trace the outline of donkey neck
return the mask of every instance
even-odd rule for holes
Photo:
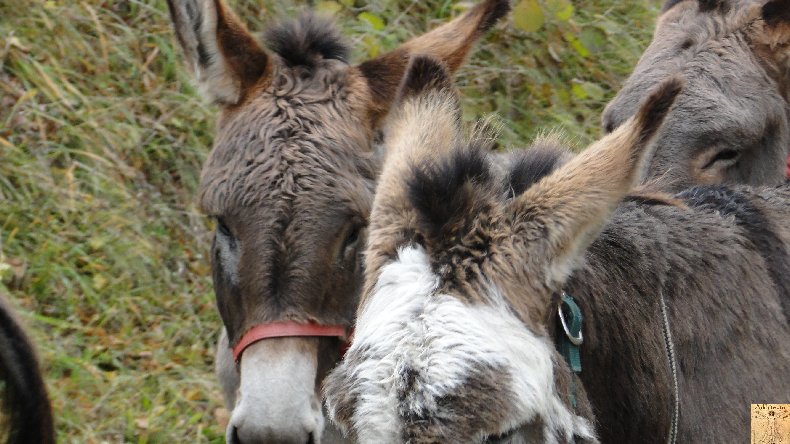
[[[669,321],[673,330],[678,362],[680,394],[680,440],[696,442],[720,441],[743,433],[749,427],[746,423],[715,425],[724,408],[729,418],[741,418],[730,404],[749,403],[748,399],[790,390],[790,382],[767,376],[762,372],[787,372],[790,368],[790,344],[780,343],[775,338],[790,338],[790,333],[781,306],[780,297],[762,254],[732,217],[722,217],[718,211],[663,205],[648,205],[635,202],[623,204],[607,227],[587,252],[585,265],[573,275],[566,288],[576,299],[585,315],[585,340],[582,350],[583,371],[580,376],[596,415],[601,442],[644,442],[649,435],[659,444],[667,441],[673,413],[673,384],[663,336],[660,297],[662,292],[667,301]],[[748,349],[751,362],[722,362],[732,356],[739,356]],[[763,199],[745,190],[747,198],[757,201]],[[760,378],[770,380],[770,389]]]

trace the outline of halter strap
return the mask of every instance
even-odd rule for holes
[[[580,346],[583,342],[582,329],[583,316],[580,308],[572,296],[563,291],[558,309],[558,315],[561,327],[563,331],[558,340],[558,348],[572,372],[577,376],[581,371]],[[672,415],[667,443],[674,444],[678,441],[680,408],[677,362],[667,306],[663,291],[659,288],[659,299],[663,325],[663,336],[666,354],[672,377],[673,389],[673,398]],[[573,407],[577,407],[576,390],[574,381],[572,376],[570,386],[570,396]],[[790,169],[790,157],[788,161]]]
[[[264,324],[258,324],[247,331],[233,348],[233,354],[235,362],[239,361],[244,350],[251,345],[259,341],[272,338],[293,337],[339,337],[343,342],[342,350],[344,353],[350,343],[351,335],[351,328],[341,325],[322,325],[314,323],[298,323],[294,321],[283,321]]]
[[[559,339],[558,350],[563,357],[573,373],[578,375],[582,370],[580,354],[580,346],[583,341],[582,328],[583,316],[580,308],[577,304],[572,296],[563,291],[561,297],[561,301],[558,308],[558,316],[563,332]],[[577,400],[575,382],[571,376],[570,387],[570,396],[572,407],[577,408]]]

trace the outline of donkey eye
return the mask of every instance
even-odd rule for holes
[[[352,259],[356,256],[362,235],[362,233],[365,227],[363,224],[355,224],[348,232],[344,240],[343,247],[340,252],[341,252],[343,260],[347,261]]]
[[[740,152],[730,149],[726,149],[717,153],[707,164],[703,166],[703,169],[709,169],[715,165],[726,166],[730,166],[736,163],[740,156]]]
[[[359,240],[360,235],[362,228],[362,226],[357,225],[350,230],[344,242],[344,250],[355,247]]]
[[[230,230],[224,221],[222,217],[217,217],[216,220],[216,227],[218,232],[222,235],[226,237],[231,238],[233,237],[231,232]]]

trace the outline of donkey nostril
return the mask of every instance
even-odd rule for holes
[[[314,434],[311,431],[308,436],[307,444],[315,444]]]

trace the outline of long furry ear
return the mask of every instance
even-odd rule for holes
[[[168,6],[178,41],[184,52],[187,64],[194,74],[201,94],[208,100],[218,104],[229,105],[237,104],[244,96],[246,91],[258,82],[270,68],[268,55],[237,17],[224,4],[221,0],[168,0]]]
[[[461,117],[460,100],[454,86],[447,66],[433,57],[421,55],[413,58],[410,62],[405,76],[398,90],[393,111],[386,123],[385,130],[386,152],[406,154],[412,161],[434,158],[435,154],[444,151],[459,140],[461,135]]]
[[[511,3],[507,0],[484,0],[460,17],[421,36],[408,41],[392,51],[361,64],[356,68],[367,81],[371,93],[370,113],[375,122],[386,114],[392,104],[397,90],[411,57],[418,54],[429,55],[445,63],[451,73],[459,68],[475,42],[499,20],[509,12]]]
[[[543,277],[547,286],[554,288],[564,282],[587,247],[597,235],[616,207],[631,189],[641,180],[653,151],[651,140],[661,126],[682,87],[682,80],[674,78],[661,84],[644,102],[637,114],[616,130],[597,142],[528,189],[511,203],[511,208],[516,238],[526,243],[530,251],[529,260],[534,272]]]
[[[452,83],[448,69],[442,62],[427,56],[418,56],[412,60],[398,92],[394,107],[384,126],[384,160],[371,212],[365,268],[366,274],[364,295],[368,293],[377,280],[379,270],[396,253],[398,246],[409,240],[407,234],[415,229],[415,208],[410,204],[408,179],[416,166],[429,164],[436,159],[443,158],[461,139],[460,109],[458,96]]]

